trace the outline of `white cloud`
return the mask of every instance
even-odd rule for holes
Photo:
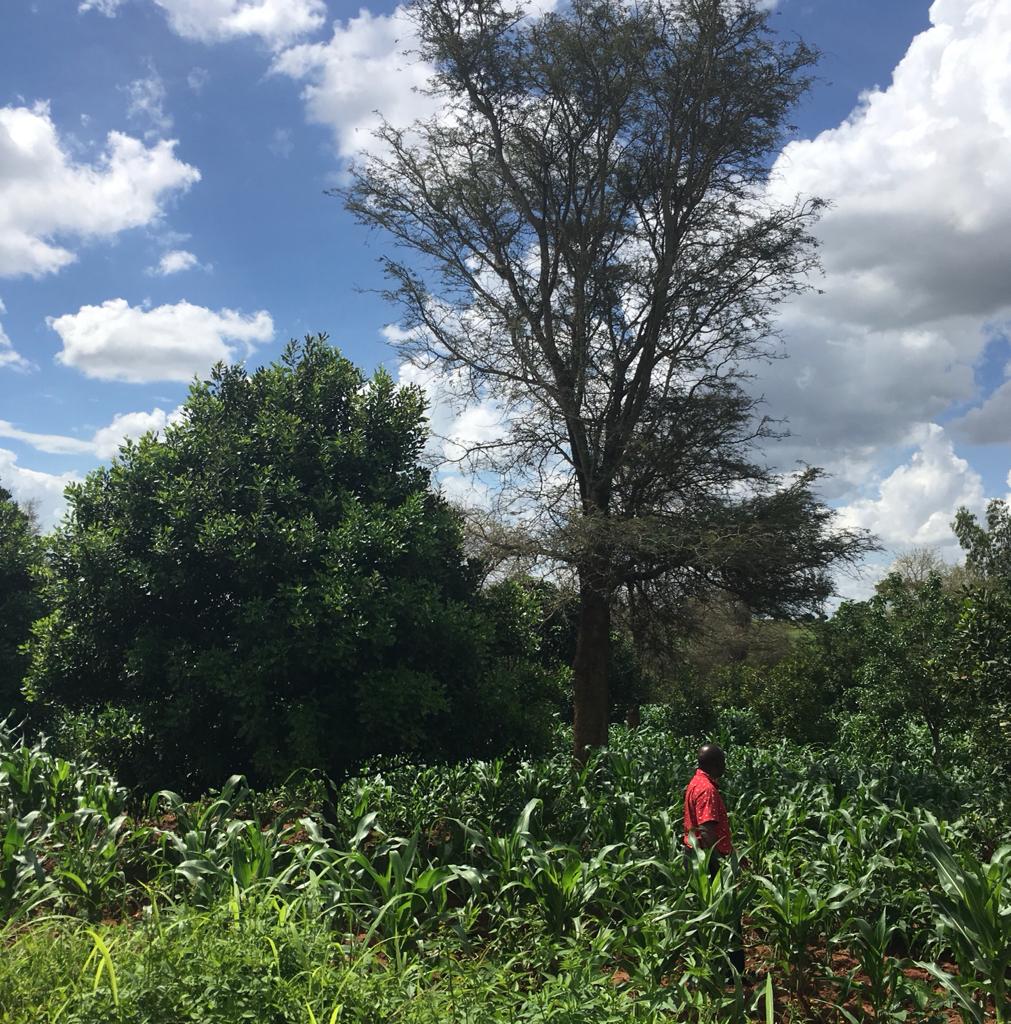
[[[15,350],[13,345],[0,322],[0,369],[7,368],[19,370],[29,370],[33,365]],[[0,315],[6,312],[4,303],[0,300]]]
[[[173,31],[181,37],[205,43],[213,43],[246,37],[257,37],[274,47],[284,46],[319,29],[325,23],[327,12],[325,0],[154,0],[155,4],[163,10]],[[78,7],[79,12],[95,11],[108,17],[114,17],[125,0],[81,0]],[[194,84],[191,71],[190,86],[196,93],[200,91],[207,77]],[[205,76],[203,69],[193,69]]]
[[[191,91],[199,95],[210,80],[210,74],[204,67],[195,66],[190,71],[187,76],[186,82]]]
[[[39,451],[51,454],[62,454],[89,455],[94,454],[94,447],[91,442],[77,438],[60,435],[52,435],[22,430],[6,420],[0,420],[0,437],[25,443]]]
[[[147,125],[145,137],[156,137],[163,136],[171,130],[173,122],[165,107],[167,92],[164,81],[151,63],[147,77],[132,81],[125,89],[129,99],[127,114],[129,118]]]
[[[87,455],[102,459],[112,458],[126,439],[138,439],[150,431],[161,432],[167,425],[177,422],[182,418],[183,412],[181,406],[169,413],[159,407],[147,412],[136,412],[116,414],[111,423],[97,430],[89,440],[62,435],[53,435],[23,430],[8,421],[0,420],[0,437],[20,441],[44,453],[55,454]]]
[[[78,7],[79,13],[85,13],[93,10],[107,17],[114,17],[125,0],[81,0]]]
[[[787,146],[775,165],[773,191],[776,196],[820,195],[833,203],[817,228],[826,275],[818,284],[825,294],[809,294],[792,304],[782,317],[790,359],[765,372],[760,383],[773,415],[787,415],[795,437],[783,451],[845,472],[853,486],[915,430],[975,395],[974,365],[989,339],[1011,321],[1011,299],[1006,270],[1011,260],[1011,6],[1004,0],[936,0],[930,11],[932,26],[913,40],[887,88],[871,91],[841,126]]]
[[[438,109],[438,101],[419,92],[429,83],[432,68],[404,53],[417,45],[416,31],[403,7],[397,7],[392,13],[375,15],[364,8],[345,22],[334,22],[332,38],[328,42],[303,44],[286,50],[274,60],[273,71],[307,83],[302,92],[309,120],[332,128],[338,155],[347,158],[365,149],[373,142],[371,135],[381,122],[377,110],[392,123],[405,128],[417,118],[429,116]]]
[[[840,509],[841,525],[870,529],[887,547],[932,546],[952,548],[958,546],[949,525],[962,505],[977,513],[982,512],[987,502],[981,477],[966,460],[956,455],[952,444],[942,427],[931,423],[923,433],[919,446],[908,462],[898,467],[880,483],[875,496],[858,499]]]
[[[465,462],[469,451],[479,445],[489,443],[503,436],[507,429],[502,408],[490,396],[475,402],[461,370],[446,374],[438,366],[421,367],[409,361],[402,361],[398,368],[398,382],[403,385],[410,384],[421,388],[427,398],[430,433],[428,452],[434,459],[454,463]],[[404,339],[404,333],[398,326],[390,325],[383,330],[384,337],[390,342]]]
[[[137,412],[116,414],[110,424],[96,431],[91,440],[96,457],[106,459],[116,454],[124,441],[128,439],[138,439],[151,431],[161,433],[167,426],[179,422],[183,416],[183,410],[180,406],[169,413],[158,407],[149,412]]]
[[[981,404],[965,413],[951,425],[952,432],[959,438],[973,444],[1011,444],[1011,361],[1004,366],[1004,382],[994,388]]]
[[[272,46],[280,47],[319,29],[325,22],[327,10],[324,0],[154,0],[167,15],[171,28],[182,37],[206,43],[218,42],[244,37],[258,37]]]
[[[149,309],[131,306],[124,298],[106,300],[101,306],[85,305],[76,313],[48,319],[48,323],[60,336],[64,347],[56,358],[63,364],[78,369],[88,377],[137,383],[161,380],[189,381],[194,375],[205,373],[218,361],[232,362],[249,354],[254,345],[272,340],[274,332],[272,319],[265,310],[249,315],[227,309],[215,311],[184,301]]]
[[[61,142],[47,103],[38,103],[31,107],[0,107],[0,276],[29,275],[39,277],[59,270],[76,259],[75,253],[66,247],[67,239],[109,238],[122,231],[156,221],[169,194],[185,190],[200,178],[199,170],[175,158],[173,141],[161,141],[151,146],[119,132],[109,133],[106,150],[94,163],[76,163]]]
[[[75,473],[51,474],[19,466],[15,452],[0,447],[0,483],[10,491],[19,504],[35,507],[41,528],[46,529],[53,527],[63,515],[66,505],[63,493],[68,484],[79,481],[80,477]]]
[[[171,250],[163,254],[157,266],[150,268],[148,272],[160,276],[167,276],[201,266],[198,260],[193,253],[186,250]]]

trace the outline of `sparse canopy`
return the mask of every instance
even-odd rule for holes
[[[813,470],[782,486],[754,457],[754,447],[771,433],[743,384],[749,362],[775,353],[774,318],[778,302],[799,290],[816,261],[810,232],[818,201],[775,202],[765,188],[772,156],[784,140],[788,112],[806,88],[814,53],[802,43],[776,41],[755,5],[737,0],[577,0],[541,17],[527,17],[503,0],[419,0],[410,5],[444,110],[406,132],[384,125],[379,153],[359,164],[342,196],[362,222],[386,230],[409,255],[384,259],[392,298],[401,304],[411,357],[438,365],[502,412],[502,433],[470,449],[472,465],[499,473],[503,503],[522,513],[524,548],[574,572],[580,596],[579,639],[573,666],[576,752],[607,742],[608,656],[612,601],[621,588],[636,589],[641,606],[667,606],[717,586],[768,609],[801,610],[830,593],[829,566],[856,553],[860,538],[831,530],[831,514],[812,496]]]

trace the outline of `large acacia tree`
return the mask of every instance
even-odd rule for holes
[[[362,222],[389,231],[404,254],[385,259],[392,297],[401,303],[411,357],[438,366],[474,398],[497,403],[504,423],[500,437],[470,449],[475,465],[501,474],[501,493],[518,507],[526,538],[577,575],[580,609],[574,669],[576,753],[607,741],[607,650],[614,596],[628,592],[668,608],[683,596],[717,587],[741,594],[759,609],[790,611],[827,595],[829,565],[859,548],[860,538],[831,531],[831,516],[812,494],[813,475],[806,472],[782,487],[753,457],[753,446],[770,432],[742,384],[750,362],[775,353],[774,313],[781,300],[799,290],[816,260],[810,229],[818,201],[776,202],[766,190],[771,158],[783,141],[790,109],[807,88],[815,54],[801,42],[778,42],[750,0],[576,0],[542,16],[529,16],[505,0],[417,0],[410,8],[442,110],[405,130],[384,124],[375,154],[359,162],[341,196]]]

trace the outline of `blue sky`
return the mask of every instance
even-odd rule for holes
[[[381,332],[397,313],[365,290],[380,284],[376,260],[384,242],[353,224],[336,200],[322,194],[367,139],[373,108],[405,121],[426,107],[409,86],[424,77],[401,53],[410,31],[393,4],[365,8],[320,0],[5,0],[0,15],[0,424],[0,481],[54,521],[63,482],[99,464],[124,434],[160,426],[185,397],[186,380],[224,353],[256,364],[276,357],[287,338],[321,330],[363,367],[400,365]],[[772,414],[789,416],[794,435],[776,457],[825,465],[834,475],[828,491],[849,522],[877,530],[892,552],[921,542],[954,551],[946,525],[955,506],[1007,494],[1010,388],[1004,388],[1011,286],[1011,16],[999,0],[780,0],[772,17],[778,32],[800,35],[824,51],[818,83],[796,116],[798,140],[779,157],[776,188],[821,194],[835,203],[821,228],[826,291],[784,310],[783,328],[791,358],[771,368],[762,381]],[[435,411],[441,429],[453,433],[453,413]]]

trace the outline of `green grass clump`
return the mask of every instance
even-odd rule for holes
[[[527,956],[486,951],[476,956],[448,938],[397,956],[389,943],[365,944],[340,938],[318,915],[290,915],[277,900],[252,898],[201,911],[184,905],[145,915],[142,921],[90,928],[78,920],[53,918],[9,936],[0,967],[0,1020],[5,1024],[35,1024],[40,1021],[86,1024],[125,1022],[232,1024],[236,1022],[359,1022],[402,1021],[406,1023],[535,1021],[610,1022],[670,1020],[670,1013],[685,1009],[693,997],[681,987],[629,997],[628,987],[614,984],[614,964],[600,938],[536,944]],[[715,1004],[698,1020],[716,1019]]]

